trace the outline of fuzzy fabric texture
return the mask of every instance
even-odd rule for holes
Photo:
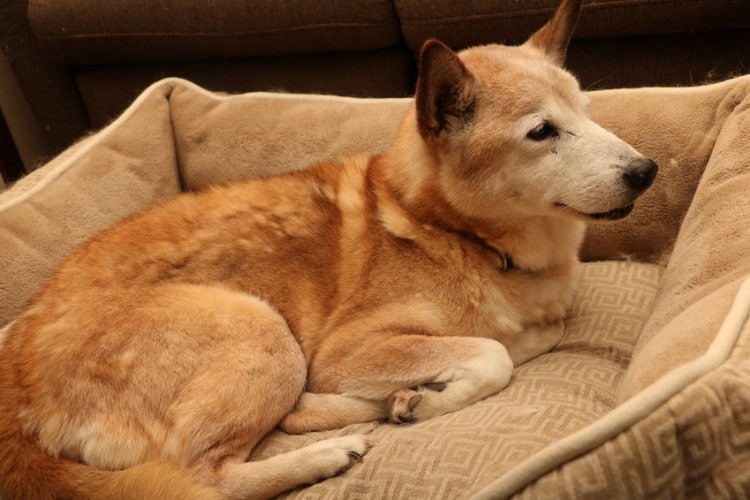
[[[465,410],[410,427],[374,423],[335,433],[370,432],[377,443],[364,462],[342,476],[290,494],[302,497],[350,498],[357,495],[402,498],[464,497],[471,491],[487,498],[514,494],[578,497],[588,493],[626,496],[689,492],[697,495],[741,491],[749,481],[736,464],[750,461],[750,400],[747,372],[750,334],[742,316],[741,285],[750,272],[750,197],[750,76],[708,86],[691,88],[616,90],[591,93],[593,117],[660,164],[660,175],[630,216],[620,221],[590,225],[582,252],[582,280],[562,343],[552,352],[519,367],[509,388]],[[0,328],[10,321],[73,247],[114,221],[185,190],[193,190],[228,181],[303,168],[312,162],[362,152],[378,152],[387,146],[409,103],[406,99],[375,100],[275,94],[215,95],[182,80],[170,79],[151,86],[116,122],[80,142],[0,196]],[[266,457],[324,436],[289,436],[274,431],[254,452],[253,459]],[[718,342],[730,353],[706,362],[705,355]],[[732,315],[734,330],[720,329]],[[704,450],[707,435],[716,445]]]
[[[638,340],[631,365],[620,389],[620,400],[634,395],[672,368],[692,359],[704,352],[725,315],[741,283],[750,273],[750,148],[750,82],[745,80],[725,94],[715,107],[712,127],[706,130],[694,130],[692,137],[706,149],[696,148],[701,153],[709,152],[689,208],[686,213],[670,255],[654,308]],[[714,146],[708,151],[705,143],[710,143]],[[693,179],[692,170],[685,177]]]

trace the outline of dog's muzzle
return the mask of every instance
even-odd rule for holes
[[[555,206],[571,211],[589,220],[598,221],[617,220],[626,217],[633,210],[635,201],[644,191],[650,187],[654,180],[658,171],[658,167],[655,162],[645,157],[629,163],[626,167],[622,168],[622,181],[629,190],[629,193],[622,193],[627,200],[625,205],[603,212],[585,212],[574,208],[564,203],[556,202]]]

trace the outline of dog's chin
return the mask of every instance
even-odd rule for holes
[[[634,207],[634,204],[631,204],[604,212],[590,213],[582,212],[562,203],[556,203],[555,205],[570,211],[583,218],[594,221],[612,221],[621,219],[630,214]]]
[[[592,220],[598,220],[609,221],[622,219],[631,213],[634,207],[634,204],[629,204],[629,205],[604,212],[589,214],[583,214],[588,218]]]

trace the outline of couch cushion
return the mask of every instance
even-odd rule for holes
[[[402,30],[408,46],[416,52],[427,38],[435,37],[454,47],[460,47],[488,43],[520,43],[549,19],[560,0],[536,0],[520,2],[516,0],[504,0],[489,2],[481,0],[471,0],[459,2],[451,0],[396,0],[395,4],[402,24]],[[598,0],[585,3],[575,34],[576,38],[599,38],[715,31],[729,29],[750,27],[750,3],[740,0],[707,1],[703,0],[666,0],[654,2],[639,0]]]
[[[129,1],[103,2],[88,0],[30,0],[28,8],[31,27],[50,52],[67,64],[107,63],[133,61],[178,60],[285,54],[303,54],[330,51],[358,51],[389,47],[400,39],[399,25],[391,2],[384,0],[343,0],[320,2],[271,1],[255,2],[232,0],[200,1],[165,0],[158,2],[137,2]]]
[[[290,56],[260,57],[214,61],[183,61],[179,62],[89,66],[78,68],[75,73],[76,84],[93,126],[100,127],[108,123],[130,104],[141,91],[165,75],[185,78],[206,88],[231,93],[270,89],[279,92],[316,93],[368,97],[409,96],[412,91],[414,72],[412,56],[404,49],[392,48],[358,53],[346,52]]]

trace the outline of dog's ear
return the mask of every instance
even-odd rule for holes
[[[542,50],[552,62],[560,66],[564,64],[567,48],[578,20],[581,10],[582,0],[563,0],[551,20],[527,40],[526,45],[532,46]]]
[[[476,96],[476,81],[455,52],[437,40],[428,40],[423,45],[420,55],[420,69],[415,98],[419,130],[425,137],[436,138],[444,131],[456,130],[466,125],[472,118]]]

